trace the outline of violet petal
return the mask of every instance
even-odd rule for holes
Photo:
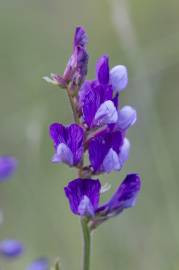
[[[10,239],[7,239],[0,242],[0,255],[3,255],[5,257],[11,258],[19,256],[23,253],[24,249],[23,245],[19,241]]]
[[[128,174],[117,190],[113,195],[111,199],[106,203],[98,208],[96,211],[99,215],[106,217],[111,217],[121,213],[124,209],[129,208],[134,206],[137,198],[137,196],[141,188],[141,183],[140,176],[137,174]]]
[[[8,156],[0,156],[0,182],[8,180],[8,179],[15,171],[17,167],[18,162],[17,161],[14,157]]]
[[[77,26],[79,27],[76,27],[74,38],[74,47],[78,46],[82,46],[82,47],[86,46],[87,42],[88,42],[88,38],[87,34],[85,30],[82,26]]]
[[[108,84],[109,80],[109,62],[108,64],[109,60],[107,55],[106,57],[105,55],[101,57],[97,60],[96,69],[96,74],[98,75],[96,75],[99,82],[99,83],[104,84]]]
[[[83,149],[84,135],[84,131],[79,125],[75,124],[71,124],[71,125],[67,127],[67,131],[68,135],[67,144],[72,152],[73,153],[73,157],[74,165],[77,165],[80,161],[82,157],[83,153]]]
[[[60,162],[60,160],[62,160],[68,163],[71,163],[72,158],[71,157],[71,153],[72,151],[73,159],[73,165],[75,165],[79,163],[81,159],[83,154],[83,150],[84,132],[82,128],[78,125],[76,124],[72,124],[66,127],[61,124],[57,123],[53,123],[49,128],[50,132],[49,132],[52,139],[53,140],[56,153],[53,159],[54,162]],[[57,152],[57,149],[60,144],[64,144],[69,148],[67,148],[60,146],[60,147]],[[60,156],[58,155],[60,152]],[[69,153],[69,158],[68,156]]]
[[[95,121],[93,121],[98,110],[102,104],[106,101],[111,101],[112,99],[112,87],[108,85],[104,85],[100,84],[96,81],[86,81],[82,86],[79,95],[79,99],[80,105],[82,108],[83,116],[84,120],[87,124],[90,127],[95,124]]]
[[[93,207],[94,211],[98,206],[99,201],[101,184],[100,184],[99,180],[87,179],[80,179],[80,178],[72,181],[68,183],[68,184],[64,189],[67,198],[68,198],[71,210],[74,214],[78,215],[82,214],[82,201],[84,200],[84,196],[86,196],[89,200],[88,202],[86,199],[85,204],[85,208],[88,203],[87,209],[88,208],[91,212]],[[89,202],[90,201],[90,205]]]
[[[35,260],[32,262],[31,263],[26,269],[27,270],[49,270],[49,262],[47,258],[43,257],[41,258],[39,258]]]

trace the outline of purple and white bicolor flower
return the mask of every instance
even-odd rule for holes
[[[14,157],[8,156],[0,156],[0,182],[2,182],[8,180],[11,175],[12,177],[12,175],[16,170],[18,162],[17,161]]]
[[[49,268],[49,262],[47,258],[46,257],[43,257],[39,258],[35,260],[32,262],[31,263],[26,269],[27,270],[48,270]]]
[[[97,211],[96,209],[96,214],[99,215],[104,218],[104,219],[115,216],[119,214],[124,210],[135,206],[138,194],[140,192],[141,186],[141,179],[139,175],[134,173],[132,174],[128,174],[117,189],[108,202],[98,207]]]
[[[70,182],[64,189],[67,199],[68,197],[70,207],[73,214],[83,217],[85,216],[88,217],[96,224],[99,222],[106,220],[121,213],[124,209],[132,207],[135,205],[136,199],[141,187],[141,182],[139,174],[128,174],[124,180],[113,195],[109,201],[99,206],[101,184],[99,180],[87,179],[76,179]]]
[[[84,132],[84,131],[80,126],[76,124],[72,124],[68,126],[65,127],[65,126],[59,123],[54,123],[50,126],[49,131],[50,135],[53,141],[55,150],[55,153],[52,159],[52,162],[58,163],[62,163],[62,162],[72,166],[79,165],[77,164],[81,161],[83,154]]]
[[[77,215],[86,216],[94,216],[99,203],[101,185],[99,180],[87,179],[81,179],[79,178],[68,183],[68,184],[64,189],[66,195],[69,201],[70,207],[72,212]]]
[[[83,27],[79,26],[78,26],[75,31],[73,45],[73,51],[65,69],[63,76],[58,75],[56,74],[51,74],[50,78],[46,76],[42,78],[52,84],[61,86],[62,87],[66,87],[68,83],[71,83],[71,87],[80,86],[84,80],[86,76],[87,72],[88,58],[88,54],[86,50],[86,46],[88,41],[88,38],[86,33]]]
[[[89,145],[89,159],[94,172],[104,172],[109,173],[114,170],[121,170],[128,158],[130,147],[130,143],[128,139],[124,137],[123,133],[119,130],[113,131],[105,130],[90,140]]]
[[[97,60],[96,67],[96,80],[90,81],[85,81],[80,90],[79,95],[79,103],[82,110],[83,118],[86,123],[90,128],[96,126],[103,126],[101,125],[116,123],[118,118],[118,114],[115,97],[122,90],[127,86],[128,79],[127,72],[127,68],[123,66],[116,66],[110,70],[109,65],[109,60],[108,56],[104,55]]]
[[[90,139],[88,147],[89,155],[89,159],[94,172],[104,172],[109,173],[114,170],[121,170],[125,163],[128,159],[130,148],[130,143],[126,136],[127,130],[132,126],[133,126],[136,121],[137,117],[136,111],[130,106],[125,106],[120,110],[118,112],[118,118],[116,124],[110,124],[104,131],[100,132]]]
[[[107,85],[111,85],[113,90],[113,93],[116,94],[120,92],[126,88],[128,83],[128,72],[126,67],[122,65],[120,65],[114,66],[110,71],[109,62],[109,57],[105,55],[103,55],[97,60],[96,69],[96,79],[100,84]]]
[[[17,241],[18,240],[7,239],[0,242],[0,255],[7,258],[14,258],[19,256],[23,253],[24,249],[24,247],[21,242]]]
[[[118,118],[118,113],[116,108],[112,100],[112,88],[107,86],[108,87],[104,87],[104,86],[100,84],[98,85],[94,82],[87,81],[83,84],[80,97],[80,106],[82,109],[84,123],[85,122],[89,128],[97,126],[103,126],[101,125],[116,123]]]
[[[128,83],[128,72],[126,67],[122,65],[120,65],[114,66],[110,71],[109,64],[109,60],[108,56],[105,55],[98,59],[96,67],[96,76],[99,83],[106,85],[111,85],[113,90],[113,93],[116,94],[120,92],[126,88]]]
[[[83,118],[88,127],[103,126],[101,125],[116,123],[118,118],[118,114],[117,109],[113,101],[113,91],[112,87],[109,83],[109,71],[108,56],[103,56],[97,61],[96,68],[96,80],[92,81],[85,81],[80,90],[79,95],[79,102],[81,109],[82,107]]]

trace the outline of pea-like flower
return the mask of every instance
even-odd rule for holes
[[[10,176],[14,173],[17,167],[18,162],[17,161],[14,157],[8,156],[0,156],[0,182],[8,180]]]
[[[24,249],[24,247],[21,242],[18,241],[13,239],[7,239],[0,242],[0,255],[5,257],[8,258],[13,258],[19,256],[23,253]]]
[[[96,80],[90,81],[85,81],[80,90],[79,95],[79,101],[82,111],[84,120],[89,127],[100,126],[102,125],[116,123],[118,119],[118,109],[115,102],[115,95],[118,99],[118,93],[126,87],[128,81],[127,68],[123,66],[116,66],[110,70],[109,65],[109,60],[108,56],[104,55],[97,60],[96,67]]]
[[[98,82],[104,85],[110,84],[112,87],[113,91],[115,94],[118,93],[126,88],[128,83],[128,72],[126,67],[122,65],[120,65],[114,66],[110,71],[109,64],[109,60],[108,56],[104,55],[97,60],[96,69],[96,75]]]
[[[75,166],[76,165],[81,161],[83,153],[84,133],[83,129],[78,125],[76,124],[72,124],[68,126],[65,127],[65,126],[59,123],[54,123],[50,126],[49,131],[50,135],[54,143],[55,153],[52,159],[53,162],[58,163],[65,163],[71,166]]]
[[[64,189],[72,213],[81,217],[81,221],[84,240],[84,254],[83,269],[89,269],[90,243],[90,232],[105,221],[120,214],[126,209],[134,206],[139,192],[141,188],[141,180],[139,175],[135,173],[128,174],[119,186],[116,191],[106,203],[100,204],[100,197],[102,193],[108,189],[108,186],[101,187],[100,180],[91,179],[92,176],[104,173],[109,173],[114,170],[120,171],[128,159],[130,148],[130,143],[127,137],[127,131],[137,121],[137,114],[135,109],[129,105],[121,107],[119,98],[120,92],[124,90],[128,84],[128,71],[126,67],[122,65],[113,66],[110,70],[109,59],[108,55],[103,55],[96,61],[96,75],[94,80],[86,80],[88,60],[88,54],[86,50],[87,40],[87,35],[83,27],[77,27],[75,32],[73,44],[73,51],[65,70],[63,76],[54,74],[50,78],[44,77],[47,81],[60,86],[66,89],[72,109],[75,123],[67,126],[57,123],[50,125],[50,135],[54,143],[55,153],[51,161],[59,163],[63,162],[71,166],[76,166],[80,178],[70,181]],[[36,262],[34,267],[28,269],[36,270]],[[89,157],[89,161],[85,159],[87,153]],[[37,270],[44,268],[39,268],[37,263]],[[59,268],[57,263],[55,269]]]
[[[121,170],[128,158],[129,153],[130,149],[130,143],[126,136],[128,128],[132,126],[136,121],[137,116],[135,111],[132,107],[128,106],[124,106],[118,113],[118,118],[116,123],[108,126],[106,129],[95,136],[89,141],[89,157],[91,165],[95,172],[104,172],[109,173],[114,170]]]
[[[116,191],[112,196],[109,201],[101,205],[99,205],[101,185],[99,180],[87,179],[76,179],[70,182],[64,189],[66,195],[69,201],[69,204],[72,212],[76,215],[89,217],[92,221],[94,226],[99,224],[108,219],[121,213],[124,209],[132,207],[135,205],[136,199],[141,187],[141,182],[140,178],[138,174],[128,174]]]
[[[49,270],[49,261],[46,257],[42,257],[40,258],[39,258],[31,262],[30,265],[25,269],[28,270]]]
[[[112,87],[109,83],[109,71],[108,56],[103,56],[97,61],[96,68],[96,80],[90,81],[85,81],[80,90],[79,95],[79,103],[82,110],[83,118],[88,127],[103,126],[101,125],[116,123],[118,116],[117,110],[113,101],[113,91]]]
[[[73,45],[73,51],[71,56],[68,62],[63,75],[53,74],[52,73],[50,77],[45,76],[43,79],[52,84],[62,86],[60,87],[65,88],[70,82],[70,90],[76,89],[76,87],[79,87],[83,82],[84,81],[87,74],[88,58],[88,54],[86,49],[87,41],[88,43],[88,38],[86,33],[83,27],[79,26],[77,26],[75,31]]]
[[[95,209],[97,209],[100,197],[100,193],[101,185],[99,181],[100,180],[86,179],[80,179],[80,178],[72,181],[68,183],[68,185],[64,188],[66,196],[68,198],[71,210],[74,214],[84,216],[94,216],[95,214]]]
[[[130,144],[128,139],[123,137],[123,133],[120,131],[107,131],[105,130],[90,140],[89,145],[89,158],[92,166],[94,170],[94,172],[99,172],[97,173],[104,172],[109,173],[113,170],[121,170],[121,169],[125,163],[128,158],[128,156],[130,148]]]

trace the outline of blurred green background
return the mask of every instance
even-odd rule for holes
[[[130,104],[138,110],[138,122],[128,133],[132,146],[130,158],[122,172],[101,177],[103,183],[109,181],[113,187],[102,199],[107,199],[128,171],[138,171],[143,179],[143,188],[136,207],[102,226],[93,236],[93,248],[91,269],[115,270],[119,269],[132,270],[179,270],[179,184],[178,147],[179,127],[178,121],[179,109],[179,2],[175,0],[168,1],[116,0],[42,0],[0,0],[0,154],[11,154],[19,159],[19,168],[13,180],[0,185],[0,206],[4,213],[4,222],[0,227],[0,240],[9,237],[21,240],[26,245],[26,253],[20,258],[8,263],[1,259],[0,268],[7,270],[22,270],[34,259],[39,256],[48,256],[52,262],[59,255],[65,270],[80,270],[81,245],[79,219],[71,214],[62,189],[67,182],[77,176],[75,170],[69,169],[64,165],[55,165],[50,162],[53,151],[53,147],[48,135],[48,125],[56,120],[66,124],[73,120],[67,97],[63,91],[44,82],[41,78],[51,72],[62,73],[72,49],[72,37],[76,25],[83,25],[88,33],[90,58],[88,79],[93,78],[95,73],[95,60],[103,53],[110,55],[111,67],[117,64],[125,64],[129,71],[129,87],[122,93],[121,104]]]

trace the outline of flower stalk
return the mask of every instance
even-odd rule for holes
[[[136,173],[130,173],[125,178],[108,201],[102,204],[100,203],[100,199],[102,192],[102,186],[99,179],[92,179],[92,176],[96,177],[101,174],[121,170],[128,159],[130,147],[130,143],[126,136],[128,129],[135,124],[137,117],[135,109],[130,106],[119,107],[119,95],[127,86],[128,80],[127,67],[120,65],[110,68],[108,55],[103,55],[97,60],[96,67],[96,78],[93,80],[86,80],[88,61],[88,54],[86,47],[88,39],[85,31],[83,27],[77,27],[75,31],[73,46],[73,51],[66,67],[63,75],[51,74],[51,77],[43,77],[46,81],[59,86],[66,90],[72,110],[75,124],[65,125],[61,123],[52,123],[49,128],[49,133],[53,143],[55,152],[51,162],[58,163],[64,163],[78,170],[78,178],[71,181],[64,187],[64,191],[69,203],[70,208],[73,214],[80,216],[83,238],[83,259],[82,270],[90,270],[90,264],[91,232],[104,222],[120,214],[125,210],[134,206],[139,192],[141,188],[141,181],[140,176]],[[85,159],[88,155],[88,161]]]
[[[80,121],[79,120],[78,114],[76,108],[73,96],[72,96],[69,88],[67,85],[66,89],[70,103],[72,109],[73,115],[75,122],[79,124]]]
[[[90,230],[88,226],[88,220],[86,218],[82,218],[81,221],[82,230],[83,236],[83,261],[82,270],[89,270],[90,268],[90,257],[91,241],[91,237]]]

